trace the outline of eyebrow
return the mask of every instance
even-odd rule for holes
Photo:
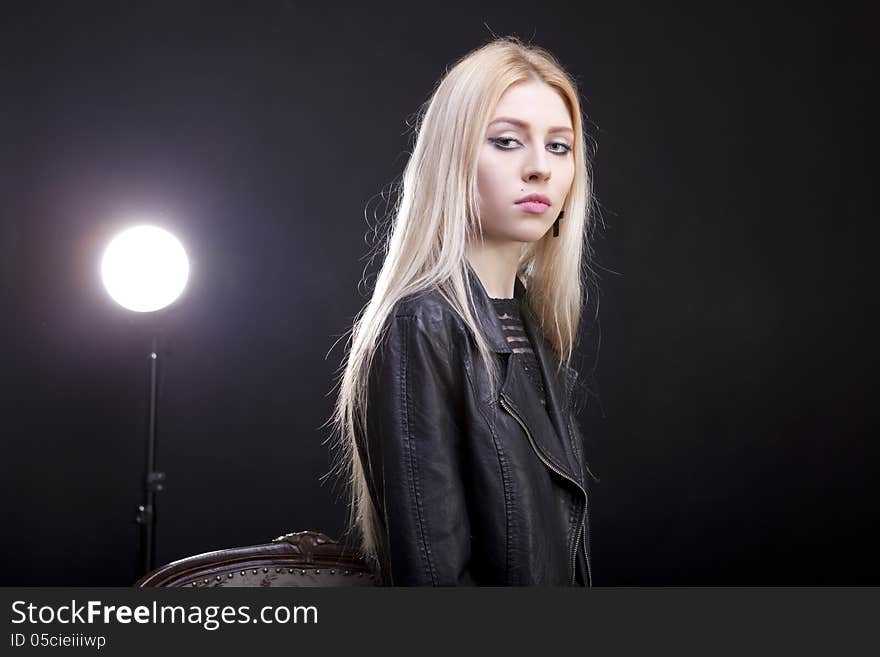
[[[504,122],[526,128],[530,125],[526,122],[515,118],[507,117],[500,117],[491,121],[489,125],[493,125],[495,123]],[[548,132],[552,133],[555,132],[568,132],[573,134],[573,130],[571,128],[564,126],[557,126],[549,128]]]

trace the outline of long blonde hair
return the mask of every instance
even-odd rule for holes
[[[467,278],[466,244],[482,237],[477,198],[477,161],[491,114],[503,93],[514,83],[537,79],[553,87],[567,103],[574,132],[574,178],[563,207],[565,213],[557,240],[549,233],[523,249],[518,273],[527,288],[529,304],[561,363],[568,364],[575,346],[582,305],[585,276],[592,272],[590,238],[593,224],[592,175],[576,83],[550,52],[510,36],[494,39],[460,58],[444,75],[416,117],[414,146],[404,171],[387,237],[382,242],[384,260],[370,300],[355,317],[332,416],[335,464],[328,475],[338,471],[350,494],[347,531],[359,530],[359,554],[378,570],[377,518],[355,441],[356,432],[366,435],[366,388],[371,364],[387,319],[400,299],[426,289],[437,289],[470,329],[493,387],[499,377],[493,355],[474,317]]]

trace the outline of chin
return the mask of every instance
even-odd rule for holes
[[[532,243],[540,240],[551,230],[552,226],[544,226],[536,222],[521,221],[512,231],[510,225],[506,226],[506,230],[499,230],[487,231],[486,233],[493,242],[509,242]]]
[[[508,236],[508,239],[515,241],[526,243],[532,243],[540,240],[547,234],[548,230],[542,227],[534,230],[522,230]]]

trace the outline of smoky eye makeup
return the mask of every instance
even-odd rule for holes
[[[511,146],[505,145],[512,142],[521,143],[517,138],[505,136],[487,138],[489,139],[487,140],[494,145],[500,150],[515,150],[516,146]],[[549,152],[559,155],[565,155],[572,151],[572,147],[563,141],[553,141],[547,144],[555,148]]]

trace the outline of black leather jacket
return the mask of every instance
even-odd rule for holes
[[[538,392],[523,368],[523,355],[511,351],[487,292],[471,266],[467,266],[477,319],[501,366],[503,384],[491,390],[469,330],[435,289],[401,299],[392,313],[369,374],[366,442],[360,434],[356,440],[380,523],[381,582],[386,585],[513,585],[592,586],[588,507],[589,477],[597,482],[582,455],[583,445],[572,406],[571,391],[578,372],[567,367],[556,373],[557,358],[538,327],[521,280],[515,280],[515,297],[522,300],[523,322],[545,382],[546,408],[539,401]]]

